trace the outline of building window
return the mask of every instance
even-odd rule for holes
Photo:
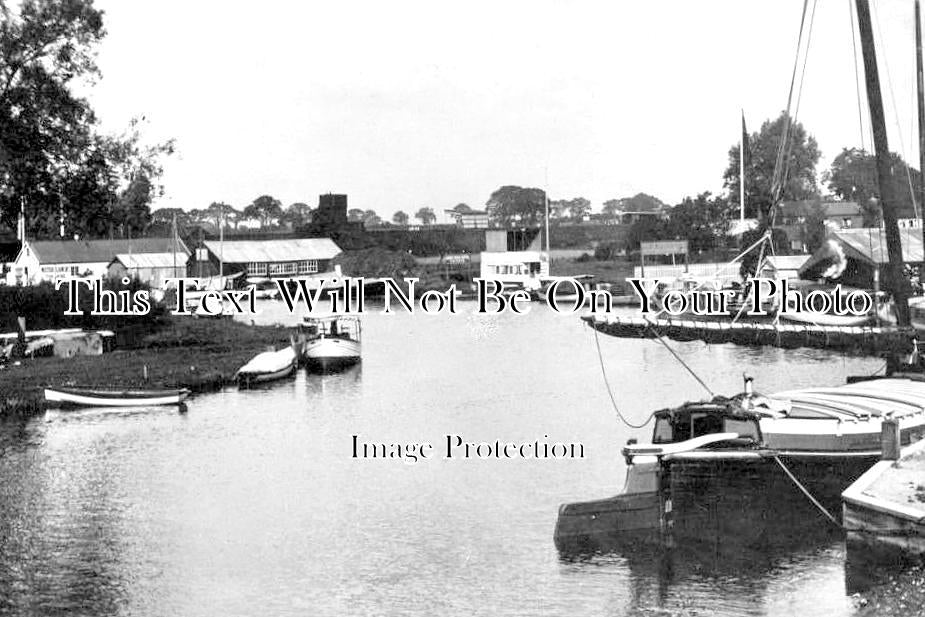
[[[269,274],[277,276],[282,275],[289,275],[297,273],[298,262],[284,262],[282,263],[274,263],[269,265]]]
[[[318,260],[307,260],[299,262],[299,274],[310,274],[317,273],[319,270]]]
[[[851,218],[843,218],[842,221],[842,226],[845,228],[851,227],[852,223],[852,222]]]
[[[247,268],[247,274],[251,276],[267,276],[267,264],[263,262],[249,262]]]

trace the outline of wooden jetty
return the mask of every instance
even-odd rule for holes
[[[882,555],[897,555],[916,558],[925,557],[925,439],[900,450],[891,441],[884,426],[884,460],[878,462],[843,492],[843,519],[849,542],[862,546]]]
[[[772,346],[790,349],[804,347],[864,355],[909,354],[915,349],[915,331],[909,328],[885,327],[872,327],[818,326],[810,324],[782,324],[751,322],[734,322],[730,319],[703,320],[612,316],[604,319],[584,315],[583,320],[591,327],[604,334],[622,338],[650,338],[665,337],[679,342],[700,341],[710,344],[722,344],[729,343],[746,346]]]

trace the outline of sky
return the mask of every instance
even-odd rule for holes
[[[132,117],[145,117],[145,134],[150,143],[174,137],[178,151],[165,163],[165,194],[153,207],[203,208],[218,200],[243,208],[261,194],[271,194],[287,205],[298,200],[315,207],[322,192],[347,193],[350,208],[372,209],[388,220],[397,209],[413,215],[420,207],[450,208],[461,202],[480,208],[502,184],[546,188],[552,200],[586,196],[598,211],[605,200],[646,192],[670,204],[707,190],[719,194],[730,147],[739,141],[742,109],[750,132],[786,108],[804,0],[495,1],[440,2],[432,0],[250,2],[99,0],[108,34],[97,50],[102,77],[86,92],[107,131],[120,133]],[[850,14],[851,0],[818,0],[797,118],[818,141],[822,154],[818,171],[825,170],[843,147],[862,146]],[[913,0],[872,1],[890,146],[917,166]],[[865,146],[872,150],[864,107]]]

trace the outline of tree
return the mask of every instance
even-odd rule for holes
[[[302,202],[295,202],[286,208],[280,217],[280,223],[289,225],[293,227],[303,226],[311,222],[313,210],[309,205]]]
[[[428,207],[421,207],[414,216],[424,225],[428,225],[432,224],[436,221],[436,217],[432,208]]]
[[[759,218],[767,216],[773,204],[774,176],[780,143],[786,129],[790,135],[783,166],[786,171],[781,187],[780,200],[785,201],[813,199],[819,195],[816,177],[816,168],[820,155],[816,140],[808,134],[801,124],[792,122],[785,112],[775,120],[766,120],[758,131],[748,137],[745,172],[746,216]],[[735,210],[739,208],[739,144],[730,147],[727,168],[724,173],[724,186],[728,191],[728,200]]]
[[[568,211],[570,216],[575,220],[579,220],[583,219],[585,215],[589,214],[591,210],[591,203],[588,199],[581,197],[576,197],[568,202]]]
[[[217,232],[223,225],[226,230],[231,222],[235,228],[242,213],[238,211],[230,205],[222,202],[212,202],[203,212],[203,217],[202,222],[212,222]]]
[[[471,213],[473,210],[471,207],[464,203],[458,203],[452,210],[458,213],[465,214]]]
[[[407,225],[409,220],[409,216],[403,211],[399,210],[394,213],[392,217],[392,222],[398,225]]]
[[[246,206],[243,212],[244,216],[248,218],[254,218],[260,220],[261,229],[265,229],[272,223],[279,220],[283,212],[281,202],[277,199],[269,195],[262,195],[254,200],[250,205]]]
[[[619,213],[632,212],[653,212],[662,211],[667,208],[666,204],[656,197],[641,192],[631,197],[611,199],[603,202],[602,213],[608,216],[613,217]]]
[[[603,202],[602,213],[612,217],[613,216],[620,212],[623,212],[622,205],[623,200],[619,199],[611,199]]]
[[[106,235],[112,233],[141,234],[149,223],[149,201],[159,190],[156,180],[160,175],[159,156],[172,153],[172,142],[149,148],[143,146],[134,120],[127,135],[110,137],[98,134],[96,118],[87,101],[73,94],[73,85],[91,80],[99,74],[94,59],[95,47],[105,35],[101,11],[93,7],[91,0],[23,0],[18,14],[4,8],[0,17],[0,210],[3,221],[11,226],[24,203],[28,233],[34,237],[57,235],[62,212],[69,231],[85,235]]]
[[[669,237],[667,226],[665,222],[655,217],[646,216],[640,218],[630,226],[627,235],[627,247],[631,250],[638,250],[642,241],[652,241],[664,239]]]
[[[363,220],[364,210],[357,208],[352,208],[347,211],[348,221],[353,222],[360,222]]]
[[[545,192],[537,188],[525,188],[509,185],[500,188],[494,192],[486,203],[486,207],[493,222],[503,226],[514,224],[535,226],[542,220],[545,212]]]
[[[374,227],[382,225],[382,220],[377,213],[373,210],[369,209],[364,212],[362,218],[365,227]]]
[[[680,204],[671,209],[666,233],[670,236],[678,238],[689,239],[691,250],[711,250],[722,243],[729,228],[730,214],[730,207],[727,199],[719,196],[715,197],[709,192],[703,192],[695,198],[685,197]]]
[[[827,233],[825,224],[826,218],[826,211],[820,202],[816,202],[811,205],[805,217],[804,226],[804,242],[806,250],[810,253],[814,253],[824,243]],[[775,247],[782,246],[775,243]]]
[[[618,200],[620,204],[620,209],[625,212],[652,212],[664,210],[667,206],[660,199],[642,192],[631,197]]]
[[[563,200],[549,200],[549,209],[550,219],[553,220],[564,219],[568,217],[570,201],[562,199]]]
[[[882,215],[875,157],[864,150],[856,148],[846,148],[833,160],[830,170],[824,174],[823,179],[827,182],[829,190],[842,199],[858,203],[861,209],[865,226],[878,226]],[[919,171],[909,167],[898,153],[890,153],[892,193],[899,203],[894,204],[899,218],[913,218],[915,214],[910,186],[919,187]]]
[[[177,227],[181,232],[187,228],[192,221],[189,213],[180,208],[160,208],[151,213],[151,223],[157,225],[164,227],[171,227],[175,218],[177,223]]]

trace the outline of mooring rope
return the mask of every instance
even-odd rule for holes
[[[709,387],[679,355],[664,341],[662,336],[655,328],[653,323],[649,320],[649,328],[653,331],[656,336],[656,340],[662,344],[674,357],[694,378],[711,396],[715,396],[715,394]]]
[[[820,511],[827,518],[835,525],[840,528],[842,528],[841,523],[817,500],[813,496],[790,471],[776,454],[773,458],[785,473],[803,493]]]
[[[603,379],[614,410],[619,418],[623,423],[631,428],[638,429],[645,427],[651,421],[654,416],[654,412],[641,424],[635,424],[629,421],[624,417],[617,404],[608,379],[605,368],[598,336],[598,331],[593,323],[592,328],[593,332]]]

